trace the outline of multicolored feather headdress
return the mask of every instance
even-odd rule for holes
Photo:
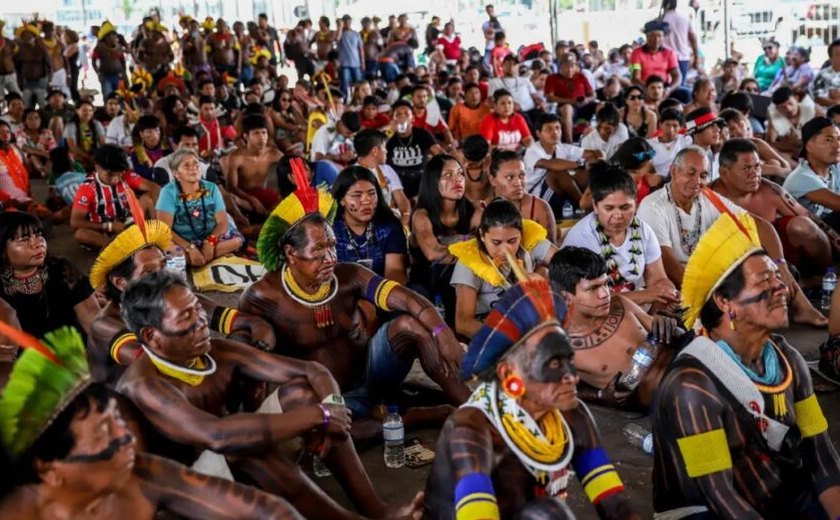
[[[166,251],[170,247],[172,239],[172,232],[167,224],[158,220],[146,221],[142,209],[133,193],[129,189],[126,194],[135,225],[129,227],[117,235],[98,255],[90,271],[89,279],[92,287],[97,288],[105,284],[109,272],[137,252],[149,246],[156,246],[162,251]]]
[[[683,320],[688,330],[692,329],[704,305],[727,276],[752,254],[762,249],[758,236],[755,220],[747,212],[737,216],[727,211],[702,235],[686,266],[681,287],[684,307]]]
[[[275,271],[281,266],[279,243],[297,223],[309,214],[319,212],[328,222],[332,223],[337,210],[336,202],[327,190],[317,190],[310,185],[302,160],[294,157],[290,162],[297,188],[295,192],[283,199],[271,213],[261,229],[257,244],[257,252],[260,261],[268,271]]]
[[[505,292],[501,299],[497,301],[484,323],[472,340],[462,363],[461,372],[462,379],[467,380],[479,375],[493,368],[504,355],[516,348],[535,332],[547,326],[560,326],[566,314],[566,306],[563,297],[551,288],[548,280],[529,276],[523,272],[513,257],[509,257],[508,261],[520,281]]]
[[[75,328],[65,327],[46,334],[42,343],[33,337],[1,321],[0,332],[26,349],[14,365],[8,382],[0,397],[0,440],[11,458],[20,458],[49,427],[70,402],[92,382],[82,338]]]

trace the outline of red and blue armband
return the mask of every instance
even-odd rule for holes
[[[226,335],[230,334],[233,329],[233,325],[239,314],[238,310],[232,308],[219,306],[215,308],[210,322],[210,328],[222,334]]]
[[[615,468],[608,457],[603,447],[599,447],[585,451],[574,458],[573,465],[582,486],[587,496],[592,503],[597,505],[600,501],[609,496],[624,490],[623,484]]]
[[[489,475],[476,472],[466,475],[457,482],[454,499],[455,505],[455,520],[499,520],[500,516],[492,481]]]
[[[387,302],[388,298],[395,287],[400,286],[397,282],[375,275],[369,282],[366,289],[365,294],[366,299],[382,310],[387,311],[392,310],[388,307]]]

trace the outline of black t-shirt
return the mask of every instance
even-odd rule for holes
[[[22,329],[32,335],[39,338],[46,333],[67,325],[75,327],[84,336],[82,329],[75,313],[74,307],[89,297],[94,292],[87,278],[75,266],[65,259],[48,256],[45,264],[48,278],[44,290],[37,294],[22,294],[16,292],[10,295],[3,291],[2,296],[15,310]]]
[[[407,197],[411,198],[417,195],[419,188],[419,182],[428,159],[429,150],[436,144],[435,138],[427,131],[419,128],[413,128],[411,136],[403,138],[396,134],[391,137],[387,143],[388,164],[393,168],[398,175],[403,185],[404,191]]]

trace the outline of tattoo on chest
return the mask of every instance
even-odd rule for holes
[[[614,300],[611,306],[609,315],[601,326],[587,335],[579,336],[571,336],[571,345],[574,350],[590,349],[600,345],[609,339],[617,332],[625,314],[624,306],[618,301]]]

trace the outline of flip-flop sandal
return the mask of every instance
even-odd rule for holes
[[[423,445],[419,438],[411,438],[406,441],[405,448],[406,466],[413,468],[418,468],[429,464],[434,460],[435,452]]]

